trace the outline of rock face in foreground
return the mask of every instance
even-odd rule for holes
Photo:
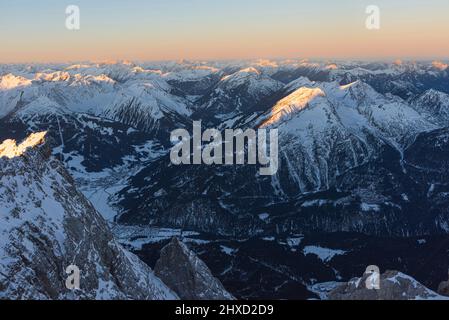
[[[198,257],[176,238],[173,238],[169,244],[162,249],[160,257],[155,266],[155,274],[177,293],[180,298],[186,300],[231,300],[235,298],[229,293],[228,293],[219,280],[214,277],[208,267]]]
[[[49,157],[50,153],[44,142],[45,133],[31,136],[18,146],[12,139],[0,145],[0,299],[31,299],[35,300],[64,299],[177,299],[176,295],[159,279],[155,276],[152,270],[135,256],[122,248],[114,238],[106,222],[80,192],[76,188],[71,178],[59,161]],[[66,268],[75,264],[80,270],[80,289],[73,291],[66,288]]]
[[[380,290],[371,289],[367,289],[365,284],[367,279],[370,275],[366,274],[361,278],[356,278],[336,288],[328,294],[328,299],[333,300],[441,300],[448,299],[427,288],[411,277],[397,271],[388,271],[381,275],[380,276]]]
[[[441,282],[438,288],[438,293],[441,295],[449,297],[449,280],[447,281],[445,281]]]

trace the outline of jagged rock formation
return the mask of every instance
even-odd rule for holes
[[[447,296],[449,297],[449,280],[447,281],[445,281],[441,282],[439,286],[438,285],[438,290],[437,290],[440,295]]]
[[[181,299],[190,300],[227,300],[234,299],[232,295],[226,291],[218,279],[214,277],[208,267],[191,251],[180,241],[174,237],[169,244],[162,249],[160,257],[156,264],[154,271],[156,275],[178,294]]]
[[[134,255],[126,251],[117,243],[103,218],[76,188],[73,181],[60,162],[50,157],[45,145],[39,145],[43,142],[44,132],[30,137],[18,146],[11,140],[3,143],[0,149],[0,299],[177,299],[176,295],[154,275],[152,270]],[[67,278],[66,268],[71,265],[76,265],[80,270],[80,289],[73,291],[66,288],[65,283]]]
[[[197,112],[193,116],[197,118],[202,119],[212,126],[219,125],[224,121],[247,114],[251,114],[260,109],[263,100],[274,94],[284,86],[281,83],[263,74],[253,67],[248,67],[240,70],[230,75],[223,77],[210,92],[199,99],[196,103],[200,105]]]
[[[417,110],[423,113],[430,119],[434,119],[435,122],[443,127],[446,127],[449,121],[449,94],[441,92],[436,90],[430,89],[425,92],[421,95],[411,100],[411,105]]]
[[[449,297],[449,281],[445,281],[441,283],[438,288],[438,292],[440,295],[447,296]]]
[[[445,298],[427,288],[411,277],[397,271],[388,271],[381,275],[380,276],[380,289],[367,289],[366,282],[370,274],[366,274],[361,278],[357,278],[353,279],[347,283],[340,286],[331,291],[327,297],[331,300],[440,300]]]

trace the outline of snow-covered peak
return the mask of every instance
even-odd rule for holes
[[[449,66],[449,65],[441,61],[433,61],[432,63],[432,67],[441,71],[446,71]]]
[[[322,64],[318,62],[312,62],[307,59],[305,59],[300,61],[298,67],[308,68],[313,69],[318,69],[322,68]]]
[[[80,74],[75,74],[73,78],[75,80],[71,83],[72,87],[74,85],[82,85],[101,84],[112,85],[116,83],[116,81],[115,81],[106,75],[105,74],[95,75],[89,75],[85,76]]]
[[[312,87],[316,85],[316,82],[312,81],[310,81],[307,77],[303,77],[303,76],[297,79],[292,81],[285,86],[285,90],[289,92],[294,91],[300,88],[305,87]]]
[[[33,117],[78,113],[87,113],[95,116],[106,117],[132,125],[144,130],[161,127],[159,120],[163,119],[165,114],[170,113],[177,117],[183,117],[190,114],[190,100],[173,94],[174,88],[169,84],[160,71],[145,68],[131,64],[118,63],[114,64],[98,64],[92,63],[69,66],[65,68],[60,66],[35,66],[36,72],[29,75],[29,79],[19,76],[8,74],[0,79],[0,118],[10,115],[14,118],[24,121],[32,121]],[[208,68],[198,68],[201,72],[211,72]]]
[[[276,68],[280,66],[279,65],[278,62],[266,59],[259,59],[253,63],[254,66],[264,68],[268,67],[272,68]]]
[[[434,99],[445,101],[449,100],[449,95],[446,93],[433,89],[429,89],[420,96],[418,98],[419,100]]]
[[[325,69],[328,70],[336,70],[338,69],[338,65],[334,63],[329,63],[331,64],[326,65]]]
[[[223,77],[222,80],[224,82],[233,82],[237,81],[239,82],[246,79],[246,78],[251,76],[253,77],[257,77],[261,75],[260,71],[253,67],[249,67],[240,70],[230,75]]]
[[[219,74],[221,71],[215,67],[203,66],[194,66],[189,68],[178,71],[169,72],[163,75],[164,78],[169,81],[171,80],[180,81],[194,81],[201,80],[202,78],[210,76],[215,74]]]
[[[370,86],[362,81],[356,81],[347,85],[342,86],[337,82],[313,83],[311,87],[301,87],[276,103],[270,111],[262,116],[256,123],[264,127],[278,127],[281,137],[285,135],[291,141],[292,136],[298,138],[298,143],[304,144],[312,141],[310,137],[315,136],[316,140],[321,140],[321,136],[332,136],[332,132],[345,132],[361,137],[368,133],[378,136],[380,140],[389,141],[400,149],[410,143],[418,133],[436,128],[436,126],[398,97],[387,97],[377,92]],[[317,142],[319,146],[323,142]]]
[[[68,66],[65,70],[76,70],[89,68],[92,66],[89,64],[76,64]]]
[[[287,63],[285,65],[283,61],[277,61],[265,59],[260,59],[251,63],[250,66],[263,73],[270,76],[281,70],[284,70],[289,68],[293,68],[295,67],[291,64]]]
[[[177,299],[176,295],[159,279],[155,276],[152,270],[135,256],[121,247],[115,239],[107,224],[93,206],[77,189],[72,179],[59,161],[36,149],[28,149],[25,157],[0,158],[0,236],[0,299],[36,299],[40,300],[53,299],[97,299],[101,300],[116,299]],[[80,290],[70,290],[65,285],[67,277],[66,270],[72,264],[80,269]],[[43,133],[30,136],[23,145],[34,145],[41,141]]]
[[[301,77],[285,85],[285,89],[288,93],[305,87],[310,88],[320,88],[329,98],[331,100],[336,103],[343,103],[354,107],[362,105],[371,105],[387,100],[384,96],[377,92],[369,85],[363,81],[357,80],[351,83],[345,85],[341,85],[337,82],[319,82],[311,81],[305,77]]]
[[[363,82],[359,80],[357,80],[353,82],[345,85],[341,85],[340,88],[342,90],[349,90],[354,88],[357,89],[357,88],[360,89],[363,87]]]
[[[289,119],[294,115],[301,111],[305,108],[313,101],[320,97],[326,97],[325,93],[319,88],[310,88],[304,87],[297,90],[288,96],[279,101],[273,108],[268,119],[262,125],[262,127],[266,127],[274,125],[277,125],[284,120]]]
[[[268,76],[262,74],[260,71],[253,67],[249,67],[240,70],[230,75],[223,77],[218,84],[217,89],[226,92],[237,89],[241,88],[245,88],[245,91],[250,95],[254,97],[258,97],[270,94],[282,88],[283,84],[275,80]]]
[[[417,111],[425,114],[428,118],[430,120],[442,126],[446,126],[449,120],[449,95],[434,89],[430,89],[411,101],[413,106]]]
[[[70,75],[68,72],[58,71],[57,72],[47,73],[42,73],[40,72],[36,74],[35,78],[36,80],[47,81],[55,81],[53,82],[60,81],[66,81],[70,79]]]
[[[12,158],[20,156],[24,154],[28,148],[32,148],[41,144],[45,141],[46,132],[41,132],[37,133],[34,133],[29,136],[23,141],[18,145],[16,141],[11,139],[5,140],[0,146],[0,157],[6,157],[12,159]]]
[[[14,76],[16,75],[10,73],[4,76],[0,77],[0,90],[9,90],[27,86],[31,85],[32,81],[21,76]]]
[[[353,96],[359,99],[366,98],[376,99],[374,98],[380,97],[380,94],[376,92],[373,88],[364,82],[359,80],[356,81],[349,84],[340,86],[340,90],[353,94]]]

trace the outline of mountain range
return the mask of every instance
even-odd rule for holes
[[[449,71],[445,62],[381,62],[284,60],[270,61],[242,61],[111,63],[0,65],[0,140],[13,139],[26,142],[33,133],[45,132],[45,149],[20,151],[14,141],[3,145],[6,154],[15,153],[10,158],[3,156],[0,194],[4,199],[1,213],[5,223],[2,244],[17,243],[11,248],[0,252],[15,264],[1,264],[0,274],[5,277],[16,269],[14,281],[0,280],[0,292],[8,296],[62,298],[63,287],[45,288],[45,283],[58,281],[45,278],[43,270],[55,270],[54,279],[61,277],[63,266],[79,251],[80,264],[88,266],[91,287],[81,294],[82,298],[157,298],[198,297],[202,294],[167,282],[163,275],[174,273],[168,265],[162,266],[163,254],[190,252],[206,263],[197,272],[218,280],[206,292],[229,298],[319,298],[317,284],[344,282],[362,274],[368,265],[376,264],[383,270],[401,270],[436,291],[440,282],[447,279],[449,239]],[[170,161],[170,132],[180,128],[191,130],[192,122],[200,120],[204,128],[233,129],[279,129],[279,170],[275,176],[261,176],[257,166],[173,165]],[[10,287],[22,282],[18,277],[38,283],[32,288]],[[48,264],[39,265],[34,261],[45,258]],[[109,270],[110,265],[117,265],[124,270]],[[142,273],[146,283],[137,283]],[[41,257],[29,261],[26,255]],[[131,294],[129,287],[141,288]],[[95,260],[104,264],[95,268]]]

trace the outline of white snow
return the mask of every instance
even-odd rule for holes
[[[334,258],[334,257],[339,255],[343,255],[347,253],[347,251],[342,250],[338,250],[320,247],[318,246],[305,246],[303,250],[304,255],[308,255],[310,254],[315,255],[321,260],[324,262],[328,262]]]
[[[174,237],[184,237],[188,243],[193,237],[200,235],[199,233],[190,231],[182,231],[179,229],[162,228],[152,227],[136,226],[114,225],[113,232],[118,239],[119,242],[127,247],[130,247],[134,249],[142,249],[143,244],[156,243],[163,241],[169,240]]]
[[[19,156],[9,157],[0,157],[0,239],[0,279],[5,286],[0,293],[0,299],[50,299],[49,292],[53,289],[60,299],[73,299],[79,292],[84,298],[97,299],[126,299],[134,297],[130,290],[135,290],[142,298],[161,299],[177,299],[176,295],[152,274],[152,270],[132,254],[124,250],[109,233],[106,223],[75,188],[62,166],[49,156],[27,149],[43,142],[44,132],[25,139],[23,149]],[[53,275],[46,280],[43,288],[41,279],[36,274],[39,268],[34,265],[38,260],[62,270],[68,265],[70,259],[75,265],[78,259],[84,259],[82,268],[91,278],[93,287],[82,286],[81,291],[76,293],[62,291],[63,274]],[[119,271],[111,269],[111,260],[120,267]],[[87,234],[93,230],[99,231],[103,234]],[[76,230],[82,233],[74,235]]]
[[[440,61],[433,61],[432,64],[433,67],[441,71],[446,71],[444,70],[448,69],[449,65]]]
[[[290,119],[296,114],[301,111],[306,107],[314,100],[319,97],[324,97],[325,93],[321,89],[317,88],[305,88],[305,87],[297,90],[293,93],[278,102],[273,108],[270,115],[269,119],[265,121],[262,125],[262,127],[268,127],[274,125],[278,125],[286,120]]]
[[[344,283],[333,281],[330,282],[318,283],[311,285],[307,286],[308,290],[316,294],[320,297],[321,300],[325,300],[329,299],[327,297],[330,292],[338,287]]]
[[[7,75],[0,77],[0,91],[3,90],[7,90],[16,89],[21,87],[25,87],[31,85],[32,81],[23,77],[19,76],[16,76],[12,74],[7,74]]]
[[[45,136],[47,132],[41,132],[37,133],[33,133],[22,142],[18,146],[15,140],[8,139],[3,142],[0,146],[0,157],[6,157],[11,159],[15,157],[23,155],[28,148],[32,148],[43,143]]]
[[[365,212],[379,212],[380,210],[380,206],[376,204],[374,204],[362,203],[360,206],[362,211]]]
[[[292,248],[298,247],[301,243],[304,238],[305,237],[301,236],[299,237],[291,237],[287,238],[287,244]]]
[[[227,247],[223,245],[220,246],[221,251],[228,255],[232,256],[237,250],[232,248]]]

